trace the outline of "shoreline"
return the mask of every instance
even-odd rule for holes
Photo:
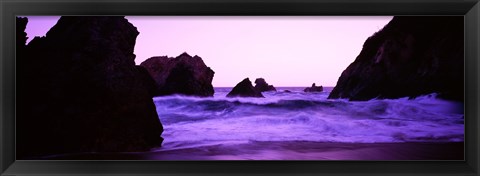
[[[208,146],[189,148],[176,149],[161,151],[122,153],[92,153],[70,154],[52,156],[41,159],[52,160],[166,160],[170,161],[213,160],[291,160],[299,161],[346,160],[387,160],[391,161],[398,160],[464,160],[464,142],[418,142],[396,143],[353,143],[294,141],[270,142],[251,141],[243,144],[227,145],[220,144]]]

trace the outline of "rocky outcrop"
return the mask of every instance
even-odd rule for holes
[[[157,83],[157,95],[166,95],[179,94],[204,97],[213,96],[214,91],[212,83],[214,72],[211,68],[206,66],[202,59],[198,56],[191,56],[186,53],[183,53],[175,58],[165,57],[167,56],[157,57],[152,57],[141,63],[141,66],[145,67]]]
[[[259,92],[272,91],[276,91],[276,89],[273,85],[269,85],[265,80],[264,78],[257,78],[255,81],[255,86],[254,88]]]
[[[158,90],[158,86],[154,79],[151,76],[147,70],[142,66],[136,66],[137,71],[139,75],[138,74],[138,79],[139,79],[146,84],[146,87],[150,96],[153,97],[159,94]]]
[[[253,86],[249,78],[246,78],[243,80],[234,87],[227,95],[227,97],[264,97],[261,92],[257,91]]]
[[[28,39],[27,34],[25,31],[28,22],[28,18],[24,18],[18,17],[16,19],[16,49],[18,52],[18,54],[22,54],[24,53],[23,50],[25,47],[27,39]]]
[[[26,46],[22,56],[17,55],[17,159],[28,158],[35,156],[64,153],[87,152],[119,152],[146,151],[161,145],[162,141],[161,135],[163,128],[158,118],[149,87],[152,87],[148,74],[140,68],[135,66],[133,50],[138,32],[135,27],[123,17],[81,17],[69,16],[60,18],[56,25],[42,38],[36,37]]]
[[[311,87],[308,87],[304,89],[304,92],[322,92],[323,90],[323,86],[316,86],[314,82]]]
[[[344,70],[328,98],[347,98],[351,100],[369,100],[373,98],[393,98],[408,97],[413,98],[424,94],[437,93],[441,98],[463,101],[464,86],[464,20],[462,16],[420,17],[408,16],[395,17],[382,29],[366,40],[360,53],[355,60]]]

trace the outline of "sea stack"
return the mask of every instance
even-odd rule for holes
[[[261,92],[257,91],[253,86],[249,78],[246,78],[243,80],[234,87],[227,95],[227,97],[264,97]]]
[[[421,95],[436,93],[442,98],[460,101],[464,101],[464,18],[460,16],[402,16],[394,18],[382,29],[374,34],[366,40],[360,53],[355,60],[343,72],[339,78],[337,84],[328,98],[346,98],[350,100],[369,100],[375,98],[394,98],[407,97],[414,98]]]
[[[254,88],[259,92],[272,91],[276,91],[276,89],[273,85],[269,85],[265,80],[264,78],[257,78],[255,81],[255,86]]]
[[[314,82],[311,87],[308,87],[304,89],[304,92],[322,92],[323,90],[323,86],[316,86]]]
[[[177,94],[193,96],[206,97],[213,96],[214,91],[212,83],[214,72],[211,68],[206,66],[201,57],[195,55],[193,57],[186,53],[184,53],[174,58],[164,56],[156,57],[152,57],[141,63],[141,66],[145,67],[157,84],[157,96]]]
[[[26,46],[23,32],[17,32],[17,44],[23,45],[17,54],[17,91],[22,93],[17,95],[17,114],[16,118],[17,140],[17,159],[26,159],[38,156],[54,154],[86,152],[122,152],[147,151],[154,147],[159,147],[163,140],[161,136],[163,129],[158,117],[149,89],[153,85],[146,80],[151,79],[135,66],[133,52],[136,38],[139,33],[136,28],[123,17],[68,16],[60,18],[56,25],[49,30],[45,37],[36,37]],[[17,18],[17,25],[26,25],[25,19]]]

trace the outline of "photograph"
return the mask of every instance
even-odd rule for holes
[[[139,160],[184,161],[225,160],[302,161],[351,160],[358,161],[465,160],[465,16],[399,16],[17,16],[15,21],[16,105],[16,160]]]

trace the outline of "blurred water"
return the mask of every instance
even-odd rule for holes
[[[351,102],[342,99],[330,100],[327,97],[332,88],[327,87],[323,93],[305,93],[302,88],[277,88],[278,92],[263,92],[265,98],[226,98],[225,96],[232,88],[216,88],[214,97],[202,98],[181,96],[177,95],[154,98],[158,115],[164,127],[164,145],[158,150],[169,150],[183,148],[191,148],[221,144],[239,144],[251,141],[301,141],[324,142],[363,143],[375,143],[430,142],[460,142],[464,140],[464,134],[463,103],[448,101],[435,98],[435,94],[427,95],[411,100],[404,98],[392,100],[372,100],[364,102]],[[288,89],[292,92],[283,92]]]

